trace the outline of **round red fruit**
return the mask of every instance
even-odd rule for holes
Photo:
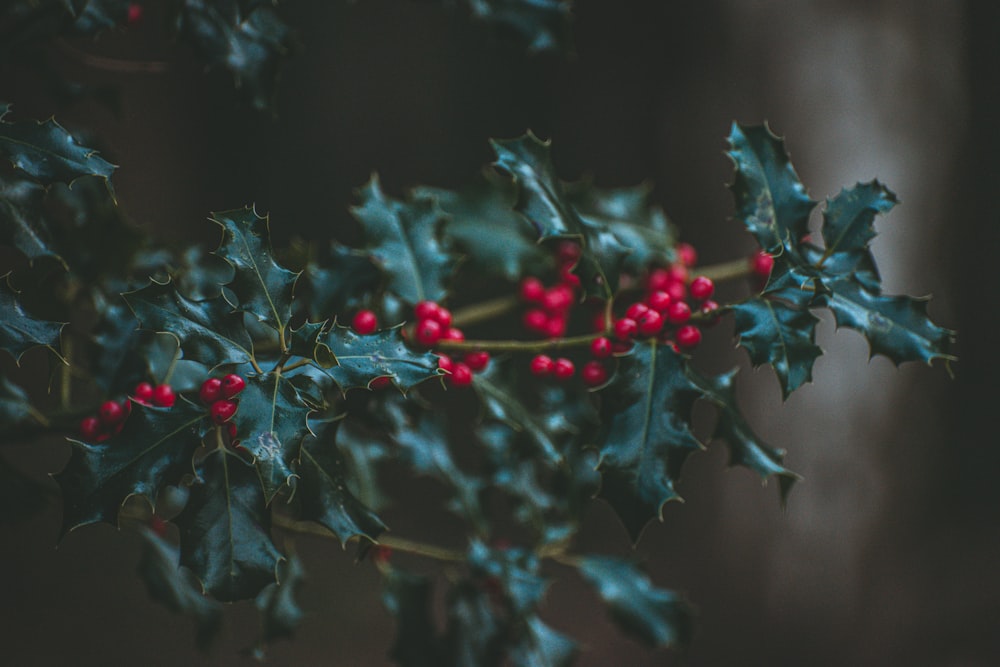
[[[553,372],[554,362],[551,357],[541,354],[536,356],[531,360],[530,367],[531,373],[537,377],[543,377],[548,375]]]
[[[638,332],[638,326],[636,321],[630,318],[622,318],[615,321],[613,325],[614,334],[617,339],[624,342],[629,341]]]
[[[422,319],[417,324],[415,332],[415,339],[421,345],[427,347],[433,347],[441,338],[443,331],[440,323],[434,319]]]
[[[378,327],[377,317],[373,311],[369,310],[360,310],[354,316],[352,320],[352,327],[359,335],[368,335],[374,333]]]
[[[545,291],[542,302],[542,306],[551,313],[560,313],[564,312],[570,308],[574,299],[572,289],[566,285],[557,285]]]
[[[712,300],[707,300],[702,305],[700,311],[702,315],[710,318],[705,324],[704,326],[712,326],[718,323],[720,319],[718,312],[719,308],[719,304]]]
[[[559,380],[566,380],[572,377],[575,373],[575,365],[571,360],[564,358],[558,358],[553,362],[552,375]]]
[[[637,322],[638,334],[645,336],[649,336],[654,335],[662,329],[664,324],[664,318],[660,313],[654,310],[648,310]]]
[[[684,349],[692,349],[698,346],[702,339],[702,335],[700,329],[693,325],[686,325],[678,329],[675,337],[678,346]]]
[[[590,361],[584,365],[581,371],[581,377],[585,385],[589,387],[596,387],[605,383],[608,378],[608,372],[604,365],[598,361]]]
[[[761,278],[768,278],[773,270],[774,262],[774,258],[770,255],[761,251],[751,257],[750,263],[753,274]]]
[[[210,409],[210,415],[213,422],[220,425],[226,423],[236,414],[237,408],[237,404],[233,401],[223,399],[213,403]]]
[[[668,268],[668,282],[686,284],[688,281],[689,273],[686,267],[678,264],[674,264]]]
[[[219,378],[209,378],[203,382],[199,390],[199,398],[204,404],[209,405],[222,398],[222,380]]]
[[[626,311],[625,316],[627,318],[638,321],[644,314],[650,310],[649,306],[641,302],[637,302],[630,305]]]
[[[441,340],[457,341],[460,342],[465,340],[465,335],[461,329],[454,327],[449,327],[441,334]]]
[[[600,337],[593,340],[590,347],[592,357],[596,359],[603,359],[609,357],[612,353],[612,342],[606,337]]]
[[[221,393],[222,391],[222,398],[229,399],[243,391],[246,385],[246,381],[240,376],[236,374],[227,374],[222,380]]]
[[[666,315],[667,321],[671,324],[682,324],[688,321],[691,315],[691,310],[687,303],[680,301],[672,302],[667,310]]]
[[[153,391],[153,387],[150,383],[142,382],[135,386],[132,396],[139,401],[147,403],[152,399]]]
[[[555,314],[547,319],[544,332],[546,337],[551,339],[560,338],[565,335],[567,328],[567,320],[563,315]]]
[[[454,386],[469,386],[472,382],[473,373],[471,368],[467,364],[460,362],[453,364],[452,374],[448,378],[450,383]]]
[[[538,308],[534,308],[525,312],[522,318],[522,322],[525,328],[534,333],[545,333],[548,321],[548,316],[545,311]]]
[[[697,253],[694,247],[688,243],[679,243],[675,249],[677,260],[686,267],[693,267],[697,261]]]
[[[440,354],[438,361],[438,366],[440,369],[450,373],[453,369],[453,361],[449,355]]]
[[[141,22],[143,15],[143,7],[137,3],[130,3],[127,8],[126,17],[126,23],[130,26],[135,26]]]
[[[694,279],[688,287],[690,295],[697,301],[704,301],[710,298],[714,293],[714,282],[708,278],[703,276],[699,276]]]
[[[436,302],[424,300],[417,303],[414,308],[414,313],[417,319],[420,320],[429,319],[436,320],[440,307]]]
[[[581,249],[579,243],[569,240],[563,240],[558,243],[556,250],[556,257],[560,266],[574,266],[581,256]]]
[[[101,424],[108,427],[114,426],[123,420],[125,416],[121,404],[115,401],[106,401],[99,407],[98,414]]]
[[[439,306],[435,318],[437,322],[441,325],[442,330],[447,330],[450,328],[452,321],[452,313],[446,308]]]
[[[669,273],[665,269],[657,268],[650,272],[646,282],[646,287],[649,292],[665,290],[670,283]]]
[[[582,282],[580,276],[565,268],[560,270],[560,282],[572,290],[575,290],[581,287]]]
[[[660,289],[649,294],[647,298],[647,304],[650,309],[663,313],[672,301],[671,295],[667,292]]]
[[[476,372],[481,371],[486,368],[490,360],[490,356],[488,352],[484,351],[475,351],[466,354],[464,358],[464,362],[472,371]]]
[[[671,298],[672,301],[676,302],[685,300],[687,296],[687,289],[684,283],[675,282],[669,284],[665,290]]]
[[[176,401],[176,395],[170,385],[163,384],[155,387],[153,392],[152,401],[155,406],[160,407],[172,407]]]
[[[100,420],[97,417],[91,416],[82,419],[79,425],[79,430],[82,437],[87,441],[94,441],[101,433],[102,429]]]
[[[538,278],[532,277],[525,277],[520,284],[520,296],[523,301],[531,303],[540,303],[545,294],[545,288],[543,284]]]

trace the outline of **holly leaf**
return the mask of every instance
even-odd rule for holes
[[[179,341],[187,358],[213,366],[226,363],[246,363],[253,357],[251,340],[243,323],[243,319],[222,296],[202,301],[193,301],[183,296],[172,282],[159,283],[153,280],[148,286],[122,295],[140,322],[144,329],[173,334]]]
[[[651,647],[684,646],[689,642],[692,631],[692,612],[689,605],[672,592],[656,587],[649,578],[634,565],[620,559],[604,556],[586,556],[578,559],[577,566],[581,574],[595,589],[607,607],[608,613],[623,632]]]
[[[191,570],[200,580],[208,593],[220,601],[233,601],[253,598],[266,586],[275,581],[275,570],[281,555],[270,539],[271,520],[257,475],[252,467],[236,456],[222,450],[217,450],[205,458],[198,470],[199,482],[192,487],[187,505],[175,520],[181,531],[180,563]]]
[[[344,392],[354,388],[367,388],[373,379],[385,376],[391,377],[395,385],[405,392],[422,381],[442,374],[438,367],[437,356],[428,351],[418,352],[410,349],[402,338],[400,326],[366,335],[359,335],[349,328],[335,325],[332,329],[319,337],[324,352],[332,354],[335,365],[330,365],[330,361],[325,354],[317,354],[315,360]]]
[[[265,375],[250,377],[243,391],[238,395],[239,405],[235,420],[241,444],[253,457],[253,462],[261,481],[266,504],[270,504],[274,497],[284,486],[292,484],[295,474],[292,469],[292,462],[298,458],[304,438],[310,435],[307,419],[311,409],[301,401],[296,390],[289,380],[280,374],[270,373]]]
[[[0,242],[15,247],[30,260],[51,256],[56,258],[66,266],[53,246],[52,235],[44,219],[42,207],[45,191],[44,186],[27,179],[0,176]]]
[[[264,658],[265,647],[277,639],[292,638],[304,615],[295,598],[304,578],[304,571],[300,559],[293,554],[278,565],[278,582],[270,584],[259,593],[254,603],[261,616],[261,632],[254,655],[259,659]]]
[[[832,311],[838,326],[852,328],[863,334],[869,342],[871,356],[878,354],[888,357],[897,366],[906,361],[922,361],[929,364],[936,358],[951,360],[956,358],[948,352],[954,337],[954,332],[936,325],[928,318],[926,311],[927,299],[919,299],[907,296],[889,296],[870,289],[857,280],[849,277],[824,282],[830,292],[820,296],[820,303]]]
[[[446,602],[447,606],[448,629],[446,639],[450,660],[447,664],[460,665],[475,665],[479,667],[500,667],[503,663],[507,639],[504,635],[505,626],[495,613],[490,596],[479,587],[468,581],[462,581],[451,588]]]
[[[544,417],[537,415],[520,400],[517,392],[500,370],[501,364],[495,360],[487,371],[473,376],[473,385],[479,395],[486,414],[517,432],[522,433],[532,442],[548,464],[553,467],[563,462],[563,457]]]
[[[882,184],[876,180],[863,184],[859,183],[850,190],[844,189],[833,199],[828,199],[825,211],[822,232],[826,248],[823,257],[819,263],[824,267],[826,262],[832,260],[839,273],[843,273],[846,266],[858,264],[866,255],[869,244],[876,234],[873,225],[874,219],[877,214],[889,212],[898,202],[896,196]]]
[[[63,470],[53,477],[62,489],[64,506],[61,536],[77,527],[97,522],[117,524],[118,510],[131,495],[143,496],[153,507],[160,489],[169,484],[176,484],[184,474],[192,472],[192,458],[209,426],[205,409],[182,398],[171,408],[154,408],[135,403],[122,431],[105,444],[89,444],[74,440],[71,457]]]
[[[519,641],[510,647],[510,661],[517,667],[569,667],[574,663],[579,650],[579,645],[572,639],[556,631],[544,623],[536,616],[532,616],[526,619],[526,631]]]
[[[718,409],[718,417],[711,440],[720,438],[726,441],[730,450],[730,465],[742,465],[758,473],[764,481],[775,475],[778,479],[780,496],[783,504],[794,483],[801,479],[799,475],[783,467],[784,451],[771,447],[759,439],[738,409],[736,401],[734,379],[739,369],[714,377],[699,376],[690,367],[687,374],[703,390],[705,397]]]
[[[28,395],[23,389],[4,376],[0,376],[0,425],[11,426],[27,420],[31,417],[31,408]]]
[[[301,458],[297,470],[300,479],[296,488],[296,497],[301,501],[301,518],[319,523],[334,533],[344,546],[352,538],[358,536],[365,537],[373,542],[386,527],[379,518],[352,495],[347,487],[345,466],[333,441],[336,425],[330,424],[321,438],[310,438],[305,441],[301,450]]]
[[[473,17],[495,26],[502,31],[517,37],[519,41],[525,43],[529,51],[536,52],[563,49],[568,40],[571,4],[568,0],[467,0]]]
[[[498,589],[509,605],[510,613],[516,617],[523,617],[531,613],[541,601],[547,588],[547,581],[540,576],[538,558],[533,553],[517,548],[495,549],[488,547],[477,539],[471,542],[467,558],[469,568],[474,577],[496,581]]]
[[[312,261],[306,265],[304,274],[311,296],[308,302],[311,317],[320,320],[334,317],[337,313],[344,313],[356,310],[365,297],[377,288],[381,277],[378,270],[366,254],[331,242],[329,262],[321,265]]]
[[[314,359],[317,355],[317,347],[321,344],[319,339],[329,325],[328,321],[317,322],[315,323],[307,321],[301,324],[298,329],[290,330],[288,338],[289,352],[294,355],[309,359]]]
[[[52,118],[41,123],[33,121],[14,123],[3,120],[10,111],[12,105],[0,103],[0,153],[18,169],[25,172],[45,185],[60,182],[70,184],[80,176],[93,175],[103,178],[107,188],[113,194],[110,178],[116,166],[109,163],[99,156],[95,150],[82,145],[67,131]]]
[[[497,157],[494,164],[512,175],[517,186],[518,197],[515,209],[533,226],[540,240],[556,237],[583,237],[583,224],[578,214],[566,200],[563,193],[563,187],[556,175],[550,152],[551,141],[541,141],[530,131],[521,137],[507,140],[490,140]]]
[[[63,324],[39,319],[26,312],[9,283],[10,274],[0,277],[0,349],[7,350],[18,364],[25,351],[37,346],[47,346],[55,349],[58,345]]]
[[[385,588],[382,598],[384,605],[396,621],[397,631],[389,655],[391,659],[402,667],[438,667],[447,664],[442,653],[442,648],[433,620],[432,605],[433,585],[428,577],[391,568],[385,578]]]
[[[259,321],[267,324],[276,331],[283,332],[290,318],[294,287],[298,274],[282,267],[274,260],[270,242],[267,218],[259,216],[251,207],[213,214],[212,221],[220,225],[224,231],[222,242],[214,254],[224,259],[233,266],[235,273],[232,282],[227,285],[239,300],[239,309],[252,315]]]
[[[144,526],[139,532],[144,541],[137,573],[145,584],[148,595],[174,613],[192,617],[195,621],[197,646],[205,651],[217,636],[221,627],[222,607],[218,602],[204,595],[199,584],[189,571],[178,566],[179,552],[177,547],[163,539]]]
[[[351,209],[353,215],[363,226],[372,257],[385,273],[388,281],[386,288],[405,302],[412,305],[423,300],[440,301],[448,294],[445,285],[455,266],[455,260],[437,238],[439,228],[444,220],[444,213],[433,200],[421,199],[404,203],[387,197],[382,190],[376,174],[359,192],[362,204]]]
[[[736,215],[754,236],[764,250],[773,251],[788,241],[796,243],[808,234],[808,218],[816,202],[809,197],[792,166],[782,140],[771,132],[767,125],[747,126],[734,123],[729,138],[731,149],[728,153],[736,168],[735,178],[731,187],[736,203]]]
[[[650,518],[661,517],[661,508],[667,501],[679,498],[674,488],[674,483],[687,456],[702,447],[690,430],[690,415],[694,403],[702,394],[702,390],[685,375],[686,363],[682,355],[665,346],[651,341],[637,344],[632,353],[621,358],[619,369],[605,394],[603,427],[599,439],[599,467],[603,482],[601,494],[615,509],[634,543]]]
[[[790,307],[779,301],[758,298],[754,298],[731,306],[734,316],[734,325],[739,345],[747,350],[754,367],[767,363],[772,364],[780,383],[784,400],[803,383],[812,381],[812,368],[814,362],[823,352],[815,342],[815,328],[819,320],[807,310]]]

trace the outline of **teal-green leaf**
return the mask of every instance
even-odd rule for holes
[[[4,376],[0,376],[0,426],[7,427],[20,423],[29,419],[31,415],[31,408],[28,395],[23,389]]]
[[[422,300],[441,301],[447,294],[446,285],[454,269],[456,262],[447,249],[438,239],[439,228],[444,220],[444,213],[433,200],[425,199],[402,202],[387,197],[381,188],[377,176],[373,175],[369,181],[359,192],[362,204],[351,209],[354,216],[363,226],[371,256],[387,275],[386,288],[411,306]]]
[[[812,379],[813,362],[823,353],[815,341],[815,329],[819,320],[807,310],[791,307],[779,301],[754,298],[732,306],[735,333],[738,337],[738,344],[748,351],[751,361],[755,367],[767,363],[772,365],[781,385],[783,397],[787,399],[791,392]]]
[[[199,482],[192,486],[187,506],[175,520],[181,531],[180,563],[191,570],[201,581],[206,591],[218,600],[226,602],[253,598],[276,578],[276,567],[281,555],[270,538],[271,516],[267,509],[258,477],[253,468],[238,457],[223,450],[216,450],[206,457],[198,469]]]
[[[251,207],[213,214],[212,220],[224,229],[223,239],[219,247],[214,253],[231,264],[235,270],[232,282],[227,285],[239,300],[239,309],[252,315],[259,321],[266,323],[276,331],[283,331],[291,317],[291,306],[294,288],[298,274],[282,267],[275,261],[271,247],[267,218],[259,216]]]
[[[222,296],[202,301],[193,301],[183,296],[172,282],[160,283],[152,281],[148,286],[123,295],[144,329],[173,334],[179,341],[187,358],[213,366],[229,363],[245,363],[252,358],[252,343],[244,325],[241,314],[233,311],[232,307]]]
[[[0,103],[0,154],[7,158],[15,167],[35,178],[45,185],[60,182],[69,184],[81,176],[92,175],[103,178],[109,191],[113,191],[109,178],[116,167],[99,156],[96,150],[83,146],[67,131],[52,118],[43,122],[27,122],[11,123],[4,120],[12,105]]]
[[[736,401],[734,380],[739,369],[713,377],[700,376],[689,368],[688,374],[702,389],[706,398],[717,408],[718,415],[712,438],[725,440],[730,449],[730,465],[740,465],[757,472],[764,481],[774,475],[778,478],[780,496],[783,504],[794,483],[801,479],[799,475],[783,467],[784,451],[772,447],[761,441],[740,411]]]
[[[336,315],[352,313],[375,291],[379,284],[381,275],[366,253],[345,247],[336,243],[331,243],[328,255],[323,261],[311,261],[306,264],[304,271],[304,281],[308,288],[308,305],[310,317],[317,320],[334,319]]]
[[[309,438],[303,443],[300,462],[296,471],[299,477],[296,489],[296,498],[301,502],[301,519],[314,521],[324,526],[334,533],[344,546],[351,538],[359,536],[374,541],[386,527],[378,516],[354,497],[347,487],[346,469],[335,444],[333,436],[336,424],[329,426],[319,438]]]
[[[45,187],[28,179],[0,176],[0,242],[15,247],[30,260],[48,256],[59,256],[53,245],[52,235],[44,218],[41,204],[45,194]]]
[[[844,188],[836,197],[828,200],[823,215],[824,221],[822,230],[825,246],[824,259],[820,262],[824,267],[829,260],[842,272],[844,265],[856,264],[864,258],[869,244],[876,234],[873,225],[875,216],[890,211],[898,202],[895,194],[875,180],[864,184],[859,183],[849,190]]]
[[[600,470],[603,478],[601,494],[615,509],[634,542],[650,519],[659,517],[664,502],[678,498],[674,483],[687,456],[702,447],[690,429],[691,409],[703,392],[686,375],[686,360],[669,347],[650,341],[636,344],[633,352],[621,358],[619,369],[607,391],[602,409],[604,421],[599,438]]]
[[[565,48],[569,40],[571,9],[571,2],[567,0],[467,0],[474,18],[495,26],[502,31],[515,35],[531,51],[536,52],[556,50]]]
[[[221,629],[222,607],[220,603],[204,595],[198,582],[188,571],[178,566],[179,552],[178,548],[149,530],[144,527],[140,532],[144,541],[137,573],[145,584],[148,595],[172,612],[192,617],[196,628],[196,644],[203,650],[207,650]]]
[[[0,277],[0,348],[9,352],[17,362],[27,350],[37,346],[47,346],[58,349],[61,330],[64,324],[38,319],[26,312],[9,283],[9,274]]]
[[[208,411],[202,406],[197,406],[181,398],[171,409],[148,407],[135,403],[122,431],[103,444],[90,444],[74,441],[71,458],[63,470],[53,477],[62,489],[64,505],[62,535],[79,526],[100,522],[116,524],[120,507],[129,496],[142,495],[152,506],[160,489],[166,485],[178,483],[184,474],[193,471],[192,458],[209,426]]]
[[[261,632],[255,653],[259,657],[263,657],[265,647],[277,639],[292,638],[304,615],[295,598],[304,580],[305,574],[300,558],[293,554],[278,565],[278,581],[265,587],[254,601],[261,618]]]
[[[508,426],[517,432],[522,433],[533,443],[548,465],[554,466],[563,462],[563,457],[546,421],[546,416],[535,414],[520,398],[511,378],[502,373],[500,360],[494,360],[487,371],[473,376],[473,385],[479,395],[488,416]]]
[[[871,356],[878,354],[886,356],[897,365],[906,361],[922,361],[929,364],[936,358],[950,360],[955,358],[949,351],[955,332],[935,325],[926,314],[927,300],[904,296],[883,295],[866,287],[852,276],[825,283],[831,292],[821,296],[821,303],[830,309],[834,314],[838,327],[849,327],[862,333],[869,342]]]
[[[734,123],[729,138],[731,149],[728,153],[737,168],[731,188],[736,202],[736,215],[754,236],[764,250],[773,251],[787,241],[796,243],[808,234],[808,218],[816,202],[810,198],[791,164],[782,139],[773,134],[766,125],[746,126]]]
[[[536,616],[531,616],[526,619],[526,631],[523,637],[510,648],[510,661],[516,667],[569,667],[574,663],[579,651],[579,645],[572,639],[556,631],[547,625]]]
[[[270,504],[275,495],[285,486],[291,484],[294,476],[291,463],[299,457],[303,440],[309,433],[307,418],[311,409],[303,403],[291,382],[280,374],[270,373],[266,375],[249,377],[243,391],[238,395],[239,407],[234,421],[238,427],[237,437],[241,439],[241,445],[251,454],[263,488],[266,503]]]
[[[656,587],[649,578],[634,565],[624,560],[605,556],[585,556],[578,560],[578,568],[582,576],[594,587],[606,606],[609,614],[622,631],[651,647],[684,646],[689,642],[692,631],[692,612],[689,605],[672,592]]]
[[[334,357],[336,365],[325,368],[325,372],[345,391],[355,388],[367,388],[371,381],[377,377],[388,376],[404,392],[426,379],[440,375],[436,355],[428,351],[414,351],[408,347],[402,337],[400,327],[381,330],[369,335],[359,335],[349,328],[336,325],[320,337],[319,341]],[[328,365],[321,354],[315,360],[322,366]]]

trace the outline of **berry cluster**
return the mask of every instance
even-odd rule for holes
[[[465,335],[459,328],[452,326],[452,315],[450,311],[437,303],[425,300],[416,304],[414,314],[417,321],[413,331],[413,336],[416,343],[423,347],[433,349],[440,341],[465,341]],[[457,387],[469,386],[472,382],[473,375],[486,369],[490,361],[490,353],[483,351],[466,352],[459,360],[441,352],[435,352],[439,357],[439,367],[448,373],[444,380],[450,385]]]
[[[238,408],[238,402],[233,400],[246,386],[245,378],[235,374],[229,374],[221,378],[209,378],[203,382],[199,390],[199,397],[203,404],[209,406],[209,413],[213,422],[220,426],[230,421],[236,413]],[[236,430],[234,424],[229,424],[230,437],[234,439]]]
[[[522,317],[522,324],[529,333],[550,339],[561,338],[566,334],[570,314],[573,306],[578,302],[577,293],[580,286],[580,278],[571,271],[580,258],[580,246],[574,241],[562,241],[556,247],[556,258],[559,268],[559,281],[548,287],[537,277],[529,276],[523,279],[520,286],[520,298],[528,307]]]
[[[131,412],[133,401],[142,405],[168,408],[173,406],[176,400],[176,396],[170,385],[164,384],[154,386],[146,382],[141,382],[135,386],[132,395],[121,401],[108,400],[100,405],[97,416],[89,416],[82,419],[79,425],[79,432],[85,441],[100,443],[119,433],[123,429],[125,421]]]

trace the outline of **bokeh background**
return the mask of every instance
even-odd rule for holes
[[[961,331],[953,380],[942,365],[895,367],[883,357],[869,361],[866,341],[824,319],[819,336],[826,353],[815,365],[815,381],[784,402],[770,370],[743,373],[739,396],[752,423],[770,443],[788,449],[787,465],[804,476],[786,507],[746,469],[727,470],[722,447],[691,457],[679,490],[687,503],[670,505],[637,546],[656,583],[682,591],[700,610],[693,643],[687,653],[645,650],[616,632],[591,594],[570,579],[552,587],[543,615],[556,628],[584,640],[583,667],[666,665],[1000,665],[1000,445],[997,434],[997,291],[1000,89],[1000,4],[970,0],[703,0],[577,0],[574,13],[574,54],[531,56],[435,3],[400,0],[285,2],[282,12],[298,32],[305,51],[288,62],[280,84],[276,119],[241,106],[225,73],[203,73],[188,49],[162,41],[156,3],[149,3],[143,25],[90,40],[51,45],[50,55],[67,77],[120,89],[118,112],[90,100],[67,105],[49,96],[30,69],[0,61],[0,93],[23,119],[53,115],[72,130],[88,130],[119,168],[114,178],[120,203],[136,222],[167,242],[215,241],[207,213],[253,203],[270,214],[276,238],[349,236],[352,193],[376,169],[390,193],[416,185],[461,186],[492,159],[487,138],[516,136],[528,128],[553,140],[558,171],[568,180],[591,174],[602,187],[652,182],[656,199],[707,264],[748,254],[754,243],[731,216],[725,138],[733,121],[762,122],[785,136],[799,175],[816,200],[877,176],[904,202],[879,223],[875,249],[888,292],[935,295],[929,310],[936,322]],[[53,506],[31,523],[4,527],[0,545],[0,633],[4,665],[243,665],[258,622],[250,604],[227,611],[225,634],[209,655],[196,653],[191,625],[150,601],[136,574],[139,537],[102,525],[76,531],[55,548],[60,512]],[[379,602],[379,577],[331,541],[301,537],[294,542],[310,578],[300,601],[308,614],[294,642],[273,646],[271,665],[384,666],[394,624]],[[61,468],[69,447],[57,440],[5,447],[5,457],[36,477]],[[629,554],[628,540],[607,507],[596,502],[580,547]],[[713,371],[748,362],[724,325],[709,338],[702,362]],[[162,71],[137,73],[98,67],[82,54],[166,64]],[[391,526],[431,512],[418,503],[386,514]]]

